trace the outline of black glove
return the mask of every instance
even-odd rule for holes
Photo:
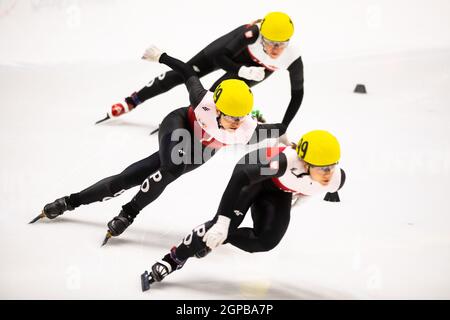
[[[338,192],[331,193],[327,192],[323,200],[325,201],[334,202],[340,202],[340,198],[339,197]]]

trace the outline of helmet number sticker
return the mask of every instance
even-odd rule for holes
[[[216,103],[220,96],[223,90],[220,86],[219,84],[219,88],[218,86],[214,93],[214,102]]]
[[[302,139],[299,144],[297,148],[297,151],[299,155],[302,159],[304,159],[306,155],[308,147],[308,141],[303,141],[303,139]]]

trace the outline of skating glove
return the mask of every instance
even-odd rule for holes
[[[258,67],[250,66],[252,67],[241,66],[238,72],[238,76],[240,77],[248,80],[261,81],[264,79],[265,75],[265,68],[263,67]]]
[[[220,215],[219,214],[217,222],[205,233],[203,240],[210,249],[214,249],[223,243],[227,238],[230,221],[230,218]]]
[[[340,199],[338,193],[339,192],[329,193],[330,192],[326,193],[325,197],[324,198],[325,201],[334,202],[340,202]]]
[[[279,143],[281,143],[287,146],[291,146],[292,144],[289,140],[286,133],[283,134],[283,135],[278,138]]]
[[[259,123],[266,123],[266,120],[264,118],[262,113],[258,110],[253,110],[251,113],[251,117],[257,121]]]
[[[160,56],[161,56],[163,52],[158,48],[154,45],[151,45],[150,47],[146,49],[142,57],[142,59],[153,62],[159,62]]]

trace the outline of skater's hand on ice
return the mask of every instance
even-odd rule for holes
[[[220,215],[219,214],[217,222],[205,233],[203,240],[210,249],[214,249],[223,243],[227,237],[230,222],[230,218]]]
[[[250,67],[243,66],[239,69],[238,76],[240,77],[248,80],[261,81],[264,79],[265,75],[265,68],[263,67],[256,67],[252,66]]]
[[[161,56],[163,52],[158,48],[154,45],[151,45],[150,47],[146,49],[142,57],[142,59],[153,62],[159,62],[160,56]]]

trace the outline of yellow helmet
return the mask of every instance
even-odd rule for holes
[[[281,42],[288,41],[294,33],[294,27],[293,23],[288,15],[284,13],[280,12],[272,12],[267,14],[261,23],[260,31],[263,37],[271,41]]]
[[[235,79],[228,79],[221,82],[216,88],[214,92],[213,98],[215,103],[218,110],[227,115],[237,117],[241,117],[246,115],[250,113],[253,107],[253,95],[248,85],[244,81]]]
[[[304,160],[307,163],[316,166],[325,166],[337,163],[340,158],[340,146],[338,141],[332,134],[327,131],[321,130],[314,130],[303,135],[297,146],[296,150],[300,158]]]

